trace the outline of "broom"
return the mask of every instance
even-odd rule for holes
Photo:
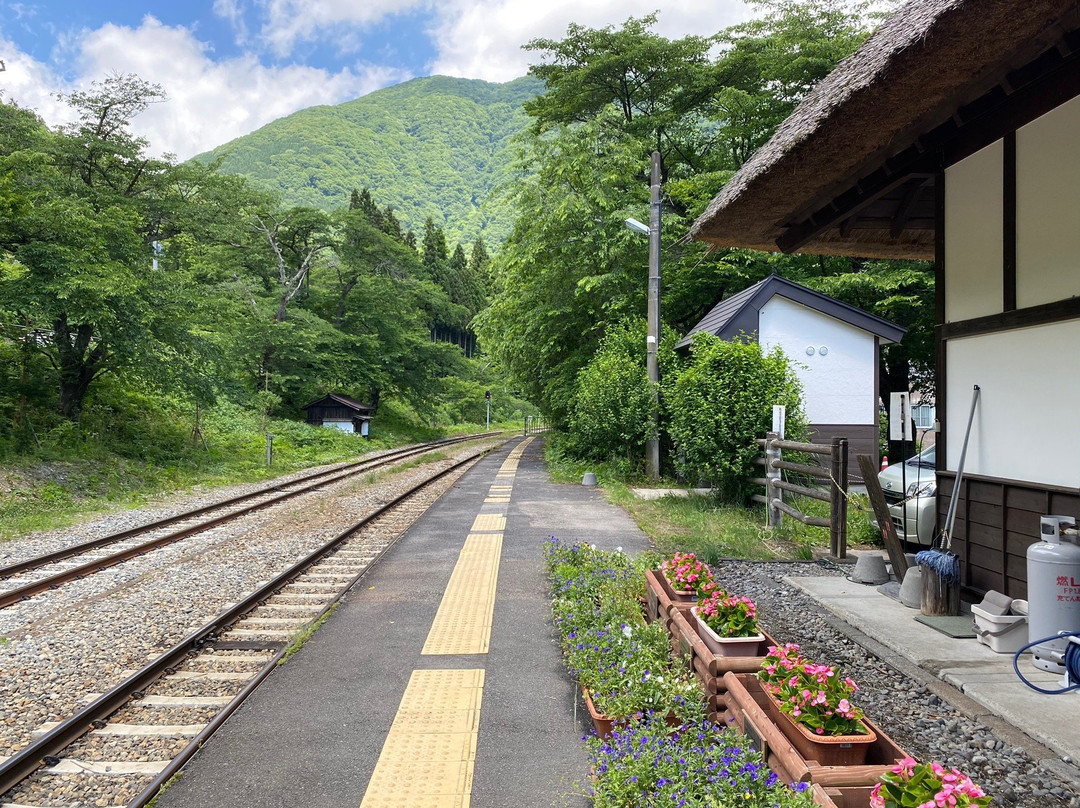
[[[960,579],[959,556],[951,552],[951,544],[952,530],[956,512],[970,434],[975,412],[980,395],[980,387],[976,384],[973,391],[972,402],[955,481],[946,518],[946,524],[938,542],[939,546],[918,552],[914,558],[918,565],[932,570],[949,585],[956,585]]]

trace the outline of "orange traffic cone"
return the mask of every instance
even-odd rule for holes
[[[887,455],[883,455],[880,470],[883,471],[888,468],[889,464]]]

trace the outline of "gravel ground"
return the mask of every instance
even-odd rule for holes
[[[998,738],[983,722],[966,716],[932,692],[923,681],[914,680],[871,653],[832,626],[824,610],[803,593],[782,582],[784,577],[842,575],[836,569],[814,563],[775,563],[725,562],[718,577],[725,586],[756,601],[764,628],[780,642],[797,642],[810,659],[832,665],[856,681],[861,689],[857,701],[869,717],[918,760],[934,760],[963,770],[995,798],[992,805],[1010,808],[1079,808],[1080,800],[1072,785],[1040,765],[1025,749]]]
[[[445,449],[449,458],[393,474],[366,475],[241,519],[0,611],[0,755],[10,755],[31,742],[31,732],[44,722],[62,720],[78,710],[87,694],[104,692],[144,664],[355,521],[430,474],[475,451],[475,445]],[[93,534],[114,531],[192,506],[192,500],[184,499],[182,504],[145,511],[125,511],[68,534],[66,542],[87,540]],[[219,691],[226,696],[234,690],[228,686],[207,688],[205,683],[192,693]],[[29,538],[36,554],[44,543],[66,537]],[[179,683],[166,692],[181,696],[189,689]],[[220,490],[205,499],[225,498]]]

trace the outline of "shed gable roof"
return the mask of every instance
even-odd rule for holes
[[[327,405],[332,402],[356,411],[361,414],[365,415],[375,410],[371,405],[365,404],[345,395],[331,393],[326,395],[319,399],[301,407],[302,410],[307,410],[320,405]]]
[[[675,347],[679,349],[690,344],[694,333],[704,331],[725,339],[735,338],[741,333],[749,334],[757,331],[759,311],[775,296],[781,296],[876,336],[884,342],[899,342],[907,331],[902,327],[829,296],[776,275],[772,276],[716,304],[687,334]]]

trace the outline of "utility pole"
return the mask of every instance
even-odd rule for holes
[[[649,435],[646,442],[646,457],[648,473],[653,480],[660,478],[660,429],[659,370],[657,349],[660,332],[661,271],[660,261],[661,255],[661,160],[659,151],[653,151],[651,169],[649,236],[649,265],[647,331],[647,372],[649,381],[653,387],[653,400]]]

